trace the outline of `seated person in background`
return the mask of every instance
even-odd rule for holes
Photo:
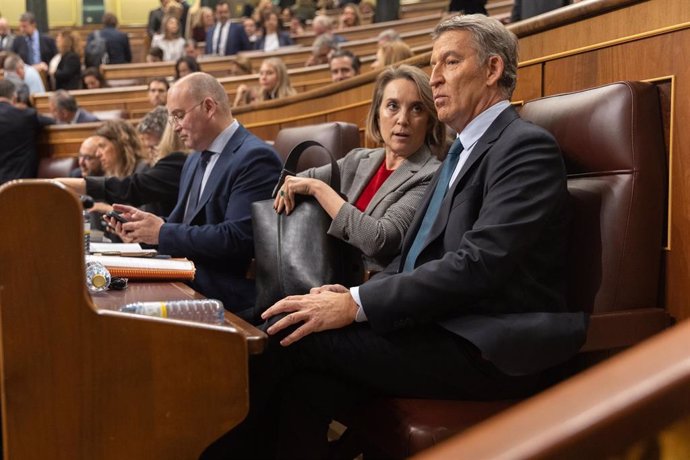
[[[75,98],[67,90],[56,90],[49,98],[49,103],[50,111],[58,124],[74,124],[100,121],[97,117],[91,113],[79,107]]]
[[[339,49],[339,43],[332,34],[323,34],[316,38],[312,46],[312,53],[307,61],[306,60],[305,66],[312,66],[327,63],[331,53]]]
[[[376,60],[371,65],[371,69],[380,69],[390,65],[409,58],[413,56],[412,51],[408,45],[402,41],[398,40],[396,41],[391,41],[383,44],[378,50],[376,56]]]
[[[213,11],[209,6],[202,6],[196,16],[192,19],[191,26],[191,38],[198,42],[204,42],[206,39],[207,32],[214,26],[215,22]]]
[[[0,140],[0,185],[10,180],[24,178],[32,178],[36,177],[38,162],[37,143],[41,129],[45,126],[53,123],[53,119],[39,115],[34,109],[21,108],[16,105],[16,87],[12,82],[6,79],[0,79]]]
[[[250,17],[243,19],[242,24],[248,39],[254,48],[255,44],[261,36],[261,29],[257,26],[257,22],[253,18]]]
[[[106,81],[104,77],[101,73],[98,68],[94,67],[89,67],[82,72],[82,76],[83,88],[88,89],[108,88],[109,86]]]
[[[4,78],[14,83],[17,90],[17,97],[24,101],[25,96],[45,92],[45,87],[39,73],[34,67],[25,64],[21,57],[17,54],[13,53],[8,53],[3,63],[4,73]]]
[[[187,56],[182,56],[176,61],[175,66],[175,80],[178,80],[183,77],[192,73],[201,71],[201,67],[195,58]]]
[[[162,62],[164,59],[164,51],[160,47],[156,46],[152,46],[149,50],[146,56],[146,63]]]
[[[328,233],[359,249],[363,253],[366,270],[380,271],[400,252],[405,234],[426,189],[440,163],[435,157],[445,149],[445,125],[438,121],[428,77],[423,71],[416,67],[404,65],[396,68],[389,68],[378,75],[366,124],[368,137],[384,147],[372,149],[364,148],[355,149],[338,161],[341,175],[341,187],[346,199],[337,194],[325,181],[330,177],[330,165],[304,171],[297,176],[288,176],[275,202],[276,211],[290,213],[295,205],[295,194],[313,195],[333,220]]]
[[[249,58],[243,55],[235,55],[228,63],[228,75],[233,76],[244,75],[248,75],[253,73],[251,62]]]
[[[148,155],[149,161],[153,164],[158,156],[158,147],[163,135],[167,122],[167,111],[164,105],[159,105],[145,115],[139,122],[136,127],[141,142],[144,150]]]
[[[165,106],[167,98],[167,93],[169,88],[169,84],[166,78],[162,77],[154,77],[149,80],[148,84],[147,95],[148,100],[153,107],[161,106]]]
[[[296,0],[293,6],[291,7],[293,12],[294,16],[301,20],[303,24],[307,21],[315,18],[316,10],[315,4],[314,0]]]
[[[286,66],[280,58],[268,58],[263,61],[259,71],[259,88],[252,88],[244,84],[238,86],[237,93],[234,102],[234,107],[250,104],[254,102],[259,102],[287,97],[296,94],[296,90],[291,86],[289,77]]]
[[[399,33],[395,31],[395,29],[390,28],[382,31],[378,34],[377,39],[377,43],[379,48],[384,44],[391,41],[398,41],[402,39]]]
[[[48,66],[48,71],[53,89],[59,89],[72,90],[81,88],[81,58],[79,54],[80,40],[78,33],[67,30],[63,30],[57,34],[56,40],[58,52],[51,60]]]
[[[163,130],[156,148],[156,153],[152,160],[153,164],[151,168],[122,177],[86,177],[82,179],[75,179],[63,178],[58,180],[77,193],[91,195],[95,200],[112,204],[116,202],[146,207],[151,213],[167,217],[176,204],[179,190],[180,176],[189,151],[183,144],[172,127],[167,121],[167,110],[163,107],[157,107],[143,118],[137,127],[141,135],[143,130],[153,136],[153,131]]]
[[[199,53],[197,49],[197,43],[194,39],[190,38],[185,40],[185,56],[190,57],[194,59],[198,59]]]
[[[517,70],[517,38],[495,19],[480,15],[461,15],[442,21],[434,30],[430,82],[440,122],[449,124],[459,135],[420,204],[404,242],[401,254],[381,273],[359,287],[324,286],[307,295],[286,297],[264,312],[263,319],[278,320],[266,330],[272,340],[262,355],[250,361],[249,414],[240,425],[202,454],[202,460],[225,458],[301,458],[306,451],[311,458],[328,458],[327,428],[332,418],[377,396],[443,399],[482,400],[508,399],[528,395],[552,382],[553,367],[575,355],[586,338],[586,313],[569,311],[565,296],[569,202],[563,158],[551,133],[521,119],[509,101],[515,85]]]
[[[314,18],[312,25],[312,29],[316,37],[315,40],[319,38],[322,35],[331,35],[336,42],[337,43],[341,43],[347,40],[343,37],[334,33],[333,20],[329,16],[325,15],[319,15]]]
[[[122,120],[111,120],[103,123],[93,135],[98,136],[98,148],[96,152],[104,170],[105,176],[123,178],[136,172],[140,172],[149,168],[151,163],[142,145],[138,134],[135,129],[129,122]]]
[[[157,47],[163,50],[163,61],[175,61],[184,55],[185,39],[181,37],[180,21],[177,17],[170,15],[163,18],[162,29],[162,33],[154,35],[151,43],[151,47]]]
[[[289,25],[289,33],[296,36],[301,35],[305,33],[306,24],[304,20],[296,16],[290,20]]]
[[[346,3],[343,8],[341,14],[339,17],[339,21],[338,30],[344,30],[352,27],[361,25],[361,20],[359,7],[353,3]]]
[[[281,47],[295,44],[294,43],[289,34],[280,30],[279,27],[279,18],[277,13],[273,10],[270,10],[264,14],[262,25],[263,23],[263,34],[255,42],[255,50],[273,51]]]
[[[110,225],[114,226],[124,241],[158,245],[159,252],[177,257],[187,257],[196,264],[196,276],[191,286],[207,297],[221,300],[227,310],[239,311],[253,308],[255,301],[255,282],[245,277],[254,251],[251,221],[251,203],[269,198],[278,179],[282,166],[277,153],[267,144],[250,133],[234,119],[225,89],[213,76],[196,72],[172,84],[168,97],[167,107],[173,128],[187,147],[196,151],[188,159],[183,168],[177,204],[166,221],[154,215],[129,206],[114,205],[130,222],[123,225],[110,219]]]
[[[341,49],[330,54],[329,61],[329,65],[332,81],[337,82],[345,80],[353,77],[359,75],[361,64],[359,58],[351,52],[353,51]]]
[[[78,168],[74,169],[69,176],[77,178],[91,176],[103,176],[104,172],[99,159],[96,153],[98,146],[98,137],[94,136],[90,136],[83,141],[79,149],[78,162]]]

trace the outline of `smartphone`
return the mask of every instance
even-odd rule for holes
[[[114,211],[110,211],[106,213],[106,216],[109,217],[116,219],[118,222],[123,223],[123,224],[128,222],[128,220],[123,217],[120,212]]]

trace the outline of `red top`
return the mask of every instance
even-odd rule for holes
[[[395,170],[388,170],[385,166],[385,161],[383,161],[375,174],[364,189],[355,204],[358,209],[363,212],[366,208],[375,194],[382,185]]]

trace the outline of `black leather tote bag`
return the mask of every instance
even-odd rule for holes
[[[362,280],[362,265],[360,252],[346,243],[327,234],[332,219],[312,196],[296,195],[296,205],[290,215],[276,213],[273,207],[274,200],[259,201],[252,204],[253,231],[255,252],[257,297],[256,308],[258,314],[285,296],[308,293],[312,287],[336,283],[348,286]],[[300,156],[307,148],[315,146],[321,147],[330,160],[331,174],[329,185],[340,194],[340,172],[337,164],[331,153],[321,144],[315,141],[304,141],[293,148],[287,158],[281,175],[272,195],[274,199],[288,174],[293,176]]]

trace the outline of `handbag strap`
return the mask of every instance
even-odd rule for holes
[[[304,151],[311,147],[321,147],[329,159],[331,164],[330,177],[328,184],[334,191],[340,195],[340,173],[338,165],[331,152],[319,142],[312,140],[307,140],[299,143],[291,150],[286,159],[278,181],[272,193],[272,198],[275,198],[279,190],[282,186],[286,177],[290,175],[296,175],[294,171],[296,171],[298,162],[300,157]]]

